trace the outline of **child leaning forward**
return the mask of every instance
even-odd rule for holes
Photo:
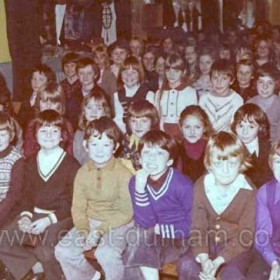
[[[151,130],[144,135],[140,140],[139,145],[140,159],[142,167],[130,181],[129,186],[130,193],[133,204],[135,225],[134,234],[130,235],[129,244],[124,254],[124,262],[127,267],[136,267],[141,271],[142,277],[140,275],[139,279],[159,279],[158,270],[165,264],[178,261],[188,250],[187,240],[188,241],[191,220],[192,198],[192,183],[190,179],[172,167],[175,151],[175,140],[170,136],[164,132],[157,130]],[[136,279],[136,271],[133,278]],[[181,275],[179,279],[185,279]],[[128,277],[125,279],[132,279]]]
[[[121,254],[126,244],[124,236],[131,225],[132,215],[132,207],[129,195],[128,184],[131,174],[128,169],[124,167],[119,159],[114,158],[114,154],[118,148],[121,140],[121,133],[116,124],[109,117],[102,117],[89,123],[86,130],[85,135],[86,146],[88,150],[90,160],[83,165],[79,170],[75,179],[72,212],[73,221],[75,226],[61,241],[55,248],[55,255],[61,266],[67,280],[71,280],[84,279],[82,280],[100,279],[100,272],[95,270],[91,264],[85,259],[84,252],[96,247],[95,256],[104,271],[107,280],[122,279],[124,269]]]

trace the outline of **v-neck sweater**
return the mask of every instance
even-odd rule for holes
[[[31,217],[35,207],[38,208],[51,211],[55,214],[58,221],[71,216],[71,209],[74,179],[79,166],[78,162],[73,158],[67,154],[64,157],[47,181],[44,180],[39,173],[37,162],[37,154],[27,159],[26,163],[24,197],[21,208],[22,212],[29,212]]]
[[[205,253],[209,254],[209,239],[217,245],[224,245],[224,247],[219,254],[219,256],[223,257],[226,263],[230,261],[234,258],[252,247],[253,245],[255,229],[255,203],[256,189],[252,186],[252,190],[240,189],[228,206],[221,214],[217,214],[206,196],[204,184],[204,176],[198,179],[194,187],[193,213],[192,217],[191,240],[192,249],[195,256],[201,253]]]

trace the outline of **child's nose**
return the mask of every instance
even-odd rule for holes
[[[243,130],[243,134],[246,134],[244,135],[248,134],[248,127],[244,127]]]
[[[137,123],[136,121],[136,126],[137,128],[141,128],[142,127],[142,123],[138,121]]]
[[[224,174],[228,174],[229,170],[229,163],[226,161],[224,161],[223,164],[223,172]]]
[[[196,128],[192,127],[190,129],[191,134],[194,134],[195,133],[195,129]]]

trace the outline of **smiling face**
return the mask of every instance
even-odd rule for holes
[[[170,67],[166,67],[165,72],[168,83],[171,88],[175,88],[179,86],[181,83],[184,72],[182,70]]]
[[[253,69],[249,65],[245,65],[241,64],[238,68],[237,73],[237,77],[238,83],[241,88],[246,88],[250,86],[251,79],[253,78]]]
[[[84,109],[84,113],[85,119],[89,122],[99,118],[105,115],[104,108],[100,102],[96,102],[93,98],[85,105]]]
[[[199,68],[202,74],[204,75],[208,75],[210,73],[211,67],[214,61],[213,60],[211,56],[209,55],[201,55],[199,59]]]
[[[124,69],[121,73],[122,80],[124,84],[128,87],[132,87],[138,84],[139,82],[139,74],[138,70],[134,69],[130,66],[128,69]]]
[[[232,80],[230,76],[224,73],[221,73],[216,71],[211,74],[211,80],[214,94],[218,96],[224,97],[229,95],[230,93],[230,85],[232,84]]]
[[[79,68],[78,71],[78,76],[81,83],[83,87],[86,87],[94,84],[94,79],[96,75],[96,74],[92,66],[93,65],[87,65],[87,66],[83,68]]]
[[[155,67],[155,56],[152,52],[148,52],[143,55],[142,61],[144,68],[148,71],[153,71]]]
[[[33,73],[32,76],[31,80],[31,84],[33,91],[37,92],[40,88],[44,87],[47,83],[47,76],[42,72],[37,71]]]
[[[131,116],[129,120],[129,126],[132,133],[133,134],[139,138],[140,138],[151,129],[152,122],[150,118],[146,117],[135,117]]]
[[[37,135],[37,141],[40,146],[42,150],[51,150],[58,147],[61,140],[61,131],[60,127],[51,125],[52,126],[46,126],[46,125],[39,128],[36,135]]]
[[[230,156],[225,159],[220,159],[219,157],[219,153],[215,153],[210,159],[210,172],[214,175],[216,184],[222,187],[227,187],[231,185],[234,182],[238,175],[240,170],[241,162],[239,158],[237,157]]]
[[[141,56],[142,48],[141,42],[138,40],[133,39],[130,41],[130,45],[129,45],[130,47],[131,55],[135,57],[139,57]]]
[[[1,130],[0,131],[0,152],[1,152],[8,148],[8,146],[9,146],[11,139],[12,141],[11,136],[8,130],[7,129]]]
[[[280,156],[277,154],[276,153],[273,157],[272,162],[272,168],[275,179],[279,182],[280,182]]]
[[[275,86],[275,82],[272,78],[268,76],[263,76],[265,77],[259,77],[257,80],[257,91],[260,96],[264,98],[268,98],[272,96],[274,94]]]
[[[170,156],[169,152],[163,149],[158,146],[150,146],[146,144],[145,143],[141,151],[140,157],[140,161],[143,168],[149,172],[150,176],[153,180],[156,180],[162,176],[168,168],[170,166],[173,164],[173,160],[169,158],[171,157]]]
[[[195,47],[193,46],[187,46],[185,49],[185,58],[187,62],[187,63],[191,65],[195,63],[197,59],[197,54],[195,50]]]
[[[264,41],[260,41],[257,47],[257,52],[258,58],[263,59],[268,59],[269,57],[269,46],[268,42]]]
[[[86,145],[89,155],[90,159],[92,160],[97,167],[101,168],[107,165],[108,163],[112,158],[115,150],[115,146],[113,140],[111,139],[104,133],[100,136],[97,131],[95,134],[91,135],[87,142],[87,147]]]
[[[197,116],[188,115],[183,121],[182,123],[181,130],[185,139],[190,143],[195,143],[199,141],[203,136],[205,129],[204,131],[204,126],[203,122],[196,117]]]
[[[236,125],[236,133],[241,141],[245,144],[245,145],[250,143],[255,140],[258,136],[258,134],[260,127],[258,123],[254,120],[250,121],[247,118],[240,123]]]
[[[114,64],[120,66],[123,64],[126,58],[128,53],[127,52],[125,49],[119,48],[118,47],[114,49],[111,54],[111,58]]]
[[[70,62],[65,64],[64,65],[64,71],[65,75],[69,78],[73,78],[73,77],[77,76],[76,69],[76,63],[74,62]]]

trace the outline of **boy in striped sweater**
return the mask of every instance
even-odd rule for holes
[[[243,100],[241,96],[233,90],[230,87],[234,80],[234,73],[233,68],[228,60],[224,59],[220,59],[213,63],[211,68],[210,77],[212,85],[212,91],[207,93],[200,98],[199,103],[202,109],[206,112],[213,127],[216,132],[223,131],[230,132],[230,125],[234,115],[238,108],[243,105]]]
[[[172,167],[175,151],[175,142],[172,137],[162,131],[156,130],[151,130],[140,139],[139,146],[140,159],[142,167],[130,181],[129,186],[130,193],[133,205],[135,226],[135,230],[138,241],[136,245],[132,240],[127,240],[129,244],[127,249],[124,254],[124,264],[128,267],[138,267],[141,271],[142,275],[145,280],[150,279],[154,280],[159,279],[158,270],[165,264],[179,261],[181,257],[188,252],[187,238],[188,240],[191,221],[192,197],[192,184],[191,180]]]

